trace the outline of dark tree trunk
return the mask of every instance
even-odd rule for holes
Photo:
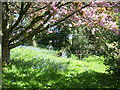
[[[9,64],[10,54],[9,44],[9,40],[7,35],[3,35],[2,40],[2,62],[5,63]]]
[[[8,21],[9,20],[8,13],[7,14],[8,10],[7,3],[3,3],[2,6],[2,10],[3,8],[2,13],[2,34],[3,32],[2,39],[2,63],[4,64],[5,63],[9,64],[10,55],[9,42],[9,32],[6,27],[7,27]]]

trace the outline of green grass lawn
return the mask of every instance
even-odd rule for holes
[[[56,53],[58,52],[56,51],[50,51],[42,48],[24,47],[18,47],[11,50],[11,60],[12,64],[8,66],[3,67],[3,88],[120,88],[119,80],[117,77],[110,75],[105,71],[107,67],[103,64],[104,59],[101,55],[101,57],[97,56],[90,56],[87,58],[82,59],[84,60],[77,60],[75,56],[73,54],[71,58],[69,58],[57,57]]]

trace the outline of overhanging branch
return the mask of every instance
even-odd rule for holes
[[[20,12],[19,16],[14,25],[12,25],[9,29],[8,28],[9,32],[12,32],[15,27],[19,24],[23,17],[30,7],[31,5],[31,3],[28,3],[24,9],[25,10],[20,11]],[[21,4],[22,4],[22,3],[21,2]]]
[[[49,26],[52,27],[56,25],[70,17],[79,11],[88,6],[90,6],[88,5],[90,4],[86,5],[80,8],[80,9],[75,11],[69,15],[62,19],[58,21],[52,25]]]
[[[37,22],[50,13],[50,11],[46,11],[42,16],[38,16],[32,21],[28,27],[25,27],[27,28],[20,33],[14,36],[10,41],[10,42],[14,42],[12,41],[16,40],[21,36],[28,30],[32,28],[35,24]]]
[[[45,25],[42,24],[40,25],[35,29],[29,33],[27,33],[28,35],[18,42],[14,44],[11,44],[10,48],[11,47],[12,48],[17,46],[23,43],[27,40],[31,39],[32,37],[38,33],[42,32],[46,30],[50,27],[56,26],[58,24],[65,20],[79,11],[84,8],[88,6],[90,6],[88,5],[90,4],[86,5],[82,7],[81,8],[81,9],[75,11],[69,15],[62,19],[58,21],[51,25],[47,25],[46,27],[42,27]],[[25,30],[28,30],[28,28],[26,29],[22,32],[21,33],[21,34],[18,35],[18,37],[11,40],[12,43],[14,40],[18,40],[16,39],[18,38],[22,35],[23,37],[22,33],[23,34],[27,31]],[[44,22],[44,24],[48,22],[48,21],[52,15],[49,15],[49,19],[48,17]]]

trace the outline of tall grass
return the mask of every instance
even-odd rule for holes
[[[106,67],[103,63],[104,59],[103,57],[95,56],[90,56],[87,58],[82,59],[84,60],[76,60],[76,56],[72,56],[72,58],[68,58],[58,57],[56,55],[57,51],[51,51],[41,48],[28,47],[22,46],[23,47],[18,47],[11,50],[11,60],[12,64],[8,66],[3,67],[4,72],[3,73],[3,87],[10,88],[117,88],[119,87],[118,80],[116,77],[113,77],[106,72],[105,71]]]

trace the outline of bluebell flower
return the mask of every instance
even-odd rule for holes
[[[35,69],[37,67],[31,67]]]
[[[63,69],[63,66],[59,66],[60,69]]]
[[[10,80],[13,82],[14,82],[14,80]]]

